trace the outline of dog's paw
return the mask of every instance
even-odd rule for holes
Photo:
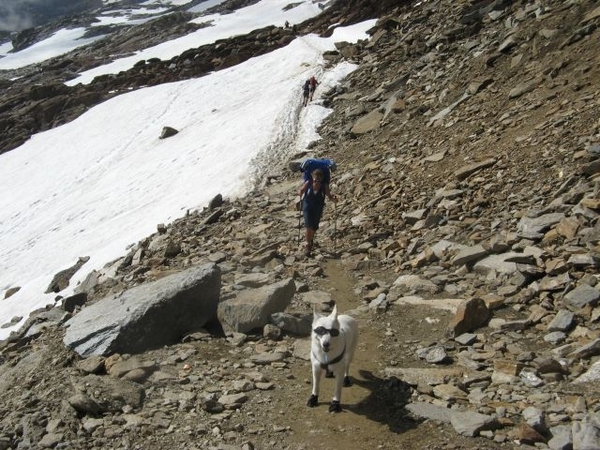
[[[337,413],[342,411],[341,405],[339,401],[337,401],[333,400],[330,405],[329,408],[329,412],[332,413]]]
[[[351,380],[349,376],[345,376],[343,381],[343,385],[344,387],[348,387],[352,386],[352,384]]]
[[[311,395],[307,402],[307,406],[310,407],[316,407],[318,404],[318,396],[316,395]]]
[[[334,378],[335,376],[333,372],[329,370],[326,370],[326,374],[325,377],[328,378]]]

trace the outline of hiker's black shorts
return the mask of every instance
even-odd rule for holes
[[[309,206],[305,204],[303,206],[303,210],[304,226],[311,229],[318,230],[323,211],[323,205],[315,205]]]

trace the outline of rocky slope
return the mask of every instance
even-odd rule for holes
[[[328,205],[314,258],[302,257],[296,195],[299,175],[286,169],[287,161],[272,170],[255,192],[242,199],[217,199],[203,211],[193,211],[134,246],[130,253],[79,287],[88,303],[208,261],[221,266],[221,303],[235,300],[243,292],[293,277],[297,290],[286,309],[288,321],[269,320],[259,332],[235,333],[236,323],[222,321],[226,334],[194,333],[178,343],[136,355],[122,354],[82,358],[62,344],[62,323],[72,315],[59,306],[35,315],[21,332],[3,343],[0,370],[0,448],[290,448],[366,448],[453,449],[512,448],[591,449],[600,447],[598,261],[598,156],[600,152],[598,27],[600,12],[595,1],[441,1],[410,8],[399,3],[379,20],[369,41],[339,47],[339,56],[359,63],[360,68],[333,92],[318,92],[319,100],[335,111],[320,128],[322,139],[311,146],[310,155],[332,157],[339,163],[333,186],[341,201]],[[361,339],[353,371],[354,386],[344,390],[344,413],[331,416],[324,405],[311,410],[304,405],[310,391],[305,332],[292,318],[310,317],[312,305],[329,308],[332,300],[361,323]],[[303,25],[308,29],[340,21],[339,15]]]

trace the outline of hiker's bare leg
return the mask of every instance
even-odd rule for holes
[[[308,244],[312,244],[316,232],[317,231],[311,228],[306,228],[306,241]]]
[[[311,228],[306,228],[306,242],[307,248],[310,252],[312,250],[313,242],[316,231],[317,230],[315,230]]]

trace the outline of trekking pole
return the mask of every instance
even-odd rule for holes
[[[337,202],[338,201],[334,202],[334,254],[337,254],[337,225],[338,213],[337,206]]]
[[[300,194],[300,200],[298,210],[299,208],[298,225],[298,234],[297,245],[300,245],[301,235],[301,229],[302,209],[302,194]]]

